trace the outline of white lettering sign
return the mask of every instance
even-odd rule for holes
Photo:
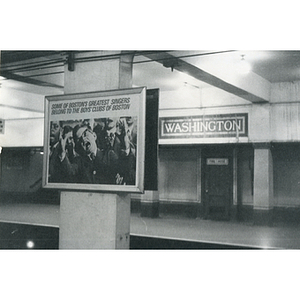
[[[160,138],[175,138],[182,137],[180,138],[199,137],[244,137],[248,137],[248,114],[237,114],[215,115],[196,116],[186,117],[169,117],[160,119]]]
[[[228,165],[228,159],[226,158],[208,158],[206,162],[208,166],[209,165]]]

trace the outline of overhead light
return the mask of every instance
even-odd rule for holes
[[[163,61],[163,66],[167,68],[171,68],[172,73],[174,69],[174,68],[178,66],[179,64],[178,59],[174,58],[170,59],[167,59]]]
[[[251,70],[251,66],[245,59],[245,55],[241,55],[241,60],[239,65],[239,69],[240,73],[244,75],[248,74]]]

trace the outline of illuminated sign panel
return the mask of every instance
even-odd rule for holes
[[[209,115],[198,116],[176,117],[170,117],[160,118],[160,139],[185,138],[205,138],[228,137],[248,137],[248,114],[244,113],[242,114],[231,114]]]

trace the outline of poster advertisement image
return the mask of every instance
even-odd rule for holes
[[[44,152],[43,185],[46,188],[123,192],[133,192],[142,193],[144,186],[145,126],[145,109],[146,87],[137,88],[76,94],[69,94],[45,97],[45,119]]]

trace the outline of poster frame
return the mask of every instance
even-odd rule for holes
[[[138,88],[133,88],[112,90],[89,92],[69,94],[45,96],[45,107],[44,130],[44,148],[43,171],[42,182],[43,188],[63,190],[75,190],[95,192],[110,192],[117,193],[121,192],[134,193],[144,193],[145,151],[146,113],[146,87],[136,87]],[[130,96],[133,95],[139,99],[133,104],[138,106],[137,111],[137,138],[136,161],[135,185],[111,184],[79,183],[55,182],[49,182],[49,176],[50,134],[50,125],[51,119],[50,112],[51,110],[50,105],[57,101],[64,102],[86,100],[93,98],[116,97]]]

